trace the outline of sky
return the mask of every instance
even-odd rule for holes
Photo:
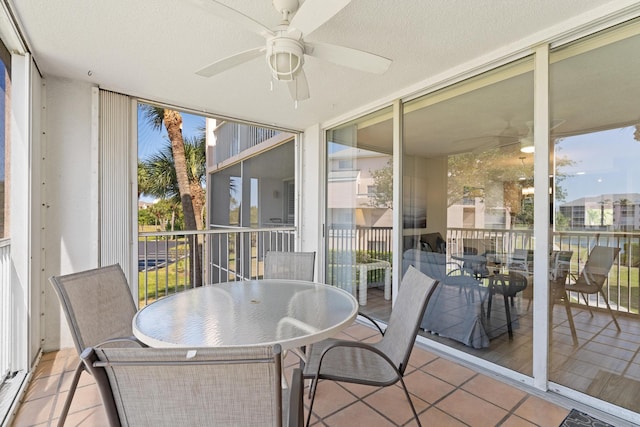
[[[561,184],[567,193],[566,202],[572,201],[584,197],[606,194],[627,193],[640,193],[640,142],[635,140],[633,136],[635,127],[627,127],[564,138],[558,145],[557,154],[573,160],[574,164],[560,169],[560,173],[568,175]]]
[[[166,130],[164,126],[158,131],[148,124],[146,119],[138,108],[138,160],[145,160],[157,153],[166,145],[168,138]],[[186,113],[181,113],[183,121],[183,137],[190,138],[197,136],[200,128],[205,127],[205,117]],[[154,201],[154,197],[142,196],[140,201],[149,202]]]
[[[167,140],[167,133],[164,126],[159,130],[155,130],[148,124],[146,119],[139,109],[138,112],[138,159],[145,160],[162,149]],[[198,132],[198,128],[205,126],[205,117],[181,112],[183,124],[183,137],[188,138],[197,136]]]

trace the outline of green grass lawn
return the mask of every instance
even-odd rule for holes
[[[184,290],[189,281],[189,274],[185,275],[186,263],[184,259],[175,263],[171,263],[167,267],[146,271],[141,271],[138,273],[139,303],[140,308],[145,305],[145,296],[148,303],[165,296]]]

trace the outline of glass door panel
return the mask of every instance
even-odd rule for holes
[[[528,375],[532,374],[532,276],[533,182],[532,126],[533,114],[533,60],[526,58],[443,90],[406,103],[404,108],[403,149],[403,256],[403,271],[413,266],[442,282],[428,307],[421,326],[421,334],[447,345]]]
[[[554,189],[554,249],[566,251],[565,263],[558,262],[559,270],[566,269],[569,273],[551,282],[554,297],[550,312],[551,325],[549,377],[551,381],[636,412],[640,411],[639,399],[627,399],[640,391],[640,327],[639,317],[640,303],[639,286],[640,220],[640,113],[638,107],[640,96],[640,58],[637,53],[640,48],[640,26],[638,22],[607,31],[556,50],[551,54],[550,79],[551,111],[553,122],[561,124],[551,131],[555,152]]]
[[[389,107],[327,131],[327,184],[326,241],[326,283],[340,287],[350,292],[359,299],[361,312],[384,321],[388,320],[391,309],[392,214],[393,204],[393,177],[392,162],[393,140],[392,108]]]

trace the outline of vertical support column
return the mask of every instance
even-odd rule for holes
[[[403,155],[402,144],[403,132],[402,125],[403,105],[400,99],[393,102],[393,208],[393,229],[392,233],[393,251],[393,256],[392,263],[395,268],[393,268],[392,289],[392,306],[398,292],[398,288],[401,278],[402,252],[403,247],[402,228],[402,198],[403,194],[402,189],[402,167]]]
[[[545,44],[535,48],[534,85],[534,229],[533,235],[535,240],[534,251],[534,267],[533,271],[535,288],[534,294],[533,325],[533,371],[534,387],[546,391],[548,378],[549,326],[548,254],[551,246],[549,212],[550,203],[549,188],[551,142],[549,132],[550,115],[549,110],[549,46]]]

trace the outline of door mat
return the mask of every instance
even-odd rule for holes
[[[572,409],[566,418],[562,422],[559,427],[581,427],[585,426],[594,427],[616,427],[612,425],[597,419],[585,413]]]

